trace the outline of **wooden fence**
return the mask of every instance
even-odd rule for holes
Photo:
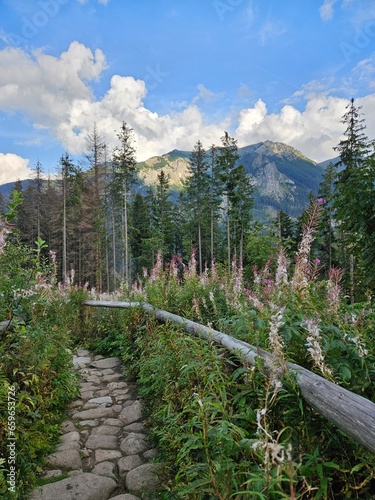
[[[288,370],[296,375],[296,381],[307,404],[371,452],[375,454],[375,404],[369,400],[325,379],[318,375],[294,363],[287,363]],[[154,315],[161,322],[172,322],[182,327],[187,333],[219,344],[233,352],[241,359],[254,366],[257,358],[262,358],[265,368],[270,370],[277,360],[268,352],[236,339],[226,334],[160,309],[154,308],[151,304],[134,302],[100,301],[89,301],[83,302],[87,306],[98,307],[123,308],[136,307]]]

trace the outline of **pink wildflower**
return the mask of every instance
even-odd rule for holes
[[[318,328],[319,320],[317,319],[305,319],[305,327],[308,331],[309,335],[306,340],[307,349],[312,359],[315,366],[320,369],[322,373],[326,376],[331,376],[332,373],[330,368],[325,364],[324,360],[324,356],[321,347],[321,339],[319,327]]]
[[[340,302],[340,295],[341,291],[340,284],[343,274],[343,270],[336,268],[331,268],[329,271],[329,278],[327,282],[327,297],[329,305],[329,310],[335,314],[338,310]]]
[[[287,263],[284,252],[285,251],[281,250],[278,256],[276,275],[275,279],[275,283],[277,287],[279,286],[286,285],[288,284],[287,265]]]

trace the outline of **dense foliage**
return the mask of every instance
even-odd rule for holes
[[[42,255],[44,240],[37,240],[34,250],[19,244],[17,236],[13,231],[12,223],[19,201],[17,196],[12,200],[7,213],[7,219],[0,220],[0,294],[1,298],[0,319],[2,327],[0,333],[0,497],[6,499],[21,499],[29,488],[35,484],[36,477],[41,470],[44,457],[55,448],[60,433],[59,425],[64,417],[67,405],[77,394],[77,381],[72,368],[72,357],[69,348],[72,344],[73,332],[68,325],[73,324],[82,296],[79,292],[75,302],[73,295],[69,299],[67,290],[57,289],[54,282],[55,270],[44,265]]]
[[[131,130],[125,123],[118,135],[119,145],[110,156],[95,126],[88,140],[88,172],[73,163],[67,154],[60,159],[61,181],[43,183],[41,165],[37,164],[35,180],[23,191],[19,182],[6,210],[0,199],[0,318],[2,322],[0,349],[0,495],[12,497],[7,479],[9,472],[7,440],[14,423],[17,451],[15,467],[18,499],[33,485],[45,456],[56,442],[66,405],[77,393],[69,349],[76,340],[100,353],[122,355],[131,375],[137,379],[152,435],[164,465],[165,479],[159,498],[218,499],[370,499],[375,497],[374,457],[305,404],[294,379],[285,368],[290,360],[374,402],[375,372],[373,290],[375,281],[373,267],[374,154],[372,144],[366,139],[360,113],[352,101],[343,119],[348,128],[338,147],[341,161],[328,167],[317,199],[311,196],[310,205],[297,221],[281,211],[267,227],[252,220],[252,186],[237,159],[237,142],[225,132],[221,147],[212,147],[207,154],[199,140],[191,156],[191,172],[178,199],[171,197],[169,178],[161,170],[154,190],[133,190],[136,163]],[[265,371],[262,362],[250,367],[216,346],[188,336],[172,324],[161,326],[138,309],[123,311],[87,310],[83,318],[81,304],[89,282],[92,296],[141,300],[226,333],[272,353],[277,361],[272,371]]]
[[[134,297],[219,330],[271,352],[278,361],[271,373],[265,373],[261,361],[254,367],[243,365],[233,356],[211,344],[189,336],[171,324],[160,326],[137,310],[126,312],[88,311],[86,319],[94,330],[91,343],[98,352],[121,353],[132,374],[137,378],[154,438],[165,466],[165,491],[160,498],[206,499],[210,498],[371,499],[375,495],[374,457],[304,403],[294,379],[285,369],[286,361],[293,361],[369,399],[374,400],[375,359],[373,330],[375,315],[370,304],[346,305],[340,289],[341,272],[334,268],[326,281],[318,279],[319,261],[310,259],[310,251],[323,203],[319,200],[311,204],[294,265],[290,266],[283,252],[246,282],[243,281],[242,270],[234,260],[230,273],[215,266],[200,275],[196,273],[195,256],[182,273],[175,260],[164,267],[160,257],[150,276],[133,288]]]

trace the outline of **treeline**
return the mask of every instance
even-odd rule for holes
[[[206,152],[199,140],[191,153],[190,174],[177,198],[170,189],[170,179],[162,169],[158,175],[156,186],[146,189],[139,183],[133,130],[124,122],[117,136],[118,146],[110,154],[95,125],[87,140],[87,150],[83,164],[75,165],[68,154],[62,155],[59,165],[59,178],[46,181],[42,179],[42,167],[39,162],[35,168],[35,176],[23,191],[21,182],[15,183],[15,189],[21,193],[22,201],[15,224],[23,243],[32,246],[39,237],[47,243],[49,252],[44,256],[57,263],[58,279],[64,281],[72,279],[73,272],[75,282],[102,290],[114,290],[121,284],[129,285],[147,269],[152,269],[159,251],[166,262],[177,256],[182,266],[195,250],[199,273],[215,259],[223,262],[230,261],[233,255],[243,258],[245,241],[252,224],[253,188],[243,166],[238,164],[237,142],[226,132],[222,138],[222,145]]]
[[[206,151],[200,141],[196,142],[190,157],[190,172],[181,192],[172,194],[168,175],[162,169],[153,188],[141,188],[137,174],[136,153],[132,129],[124,122],[117,135],[118,146],[110,152],[95,125],[87,140],[87,151],[81,164],[74,164],[68,154],[61,156],[59,180],[42,181],[42,164],[36,164],[34,178],[23,191],[20,181],[14,187],[22,193],[23,200],[16,223],[22,242],[31,246],[38,237],[46,241],[52,259],[58,263],[58,279],[65,281],[75,274],[74,281],[101,290],[114,290],[121,284],[130,285],[136,279],[142,277],[143,270],[152,268],[160,250],[165,263],[176,257],[182,268],[194,251],[198,273],[214,261],[230,268],[232,259],[236,259],[245,270],[245,276],[251,277],[254,267],[272,266],[272,259],[282,245],[293,266],[293,256],[299,243],[305,215],[294,221],[285,212],[279,211],[276,218],[265,226],[254,220],[252,213],[253,203],[253,185],[243,166],[238,163],[237,141],[225,132],[220,146],[212,146]],[[318,193],[321,207],[321,216],[313,247],[316,271],[324,276],[333,267],[341,269],[350,301],[361,300],[374,289],[375,275],[372,264],[375,256],[375,167],[374,142],[367,139],[361,111],[351,100],[343,117],[346,130],[336,149],[341,160],[328,166]]]

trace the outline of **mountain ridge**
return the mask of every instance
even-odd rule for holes
[[[254,214],[257,219],[263,220],[276,215],[277,211],[282,210],[294,217],[298,217],[307,204],[310,193],[316,194],[324,172],[324,167],[332,160],[327,160],[323,165],[310,159],[298,150],[282,142],[266,141],[238,148],[239,159],[238,163],[244,166],[247,174],[251,177],[254,187]],[[154,157],[138,164],[140,169],[140,177],[146,186],[153,186],[157,181],[157,176],[161,169],[169,176],[172,189],[178,190],[182,188],[182,182],[190,174],[188,169],[190,152],[175,149],[167,153]]]
[[[294,217],[298,217],[307,204],[310,193],[316,194],[323,176],[324,170],[329,163],[336,162],[337,158],[318,163],[308,158],[300,151],[284,143],[266,140],[262,142],[238,148],[239,159],[238,163],[243,165],[254,186],[254,215],[256,219],[265,220],[275,216],[278,210],[282,210]],[[178,193],[189,175],[189,164],[191,152],[175,149],[162,155],[152,157],[137,164],[138,176],[142,186],[146,189],[157,184],[157,177],[161,170],[170,177],[170,188],[174,193]],[[8,183],[0,186],[0,193],[8,197],[15,183]],[[27,183],[26,179],[23,184]]]

